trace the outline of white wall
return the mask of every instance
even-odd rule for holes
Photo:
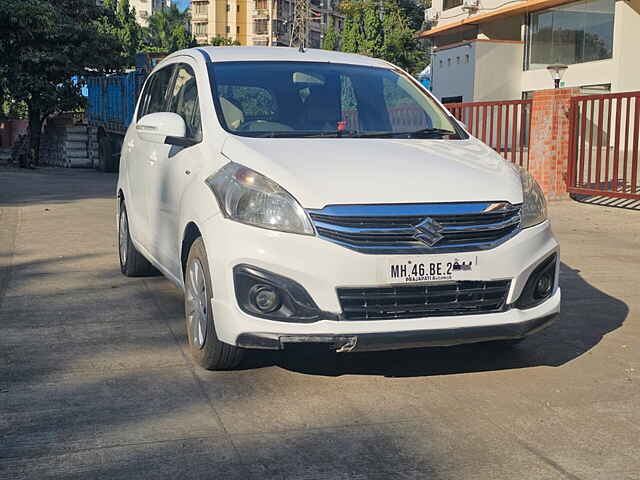
[[[474,49],[475,42],[469,42],[452,48],[441,49],[432,54],[432,90],[434,94],[438,98],[462,96],[464,102],[474,101],[474,88],[475,54]],[[470,60],[465,64],[467,54]],[[442,60],[442,67],[440,63]]]
[[[524,44],[520,42],[503,42],[477,41],[476,45],[474,101],[509,100],[521,100],[522,92],[521,80],[522,76]]]
[[[480,0],[479,5],[480,9],[471,15],[460,6],[442,11],[444,0],[432,0],[431,7],[432,11],[440,13],[440,17],[436,25],[437,26],[441,26],[460,21],[471,16],[488,13],[491,10],[497,9],[508,6],[513,6],[519,3],[526,3],[526,1],[524,0],[520,2],[514,1],[507,4],[506,0]]]
[[[519,42],[497,42],[476,40],[468,42],[451,48],[439,49],[432,58],[432,73],[433,93],[440,99],[447,97],[463,96],[463,101],[513,100],[521,98],[521,84],[523,49],[523,44]],[[465,63],[466,55],[469,55],[469,63]]]

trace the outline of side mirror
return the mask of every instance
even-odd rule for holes
[[[143,116],[136,125],[136,129],[141,139],[153,143],[175,145],[186,147],[195,144],[193,140],[186,138],[186,125],[182,117],[176,113],[168,112],[158,112]]]

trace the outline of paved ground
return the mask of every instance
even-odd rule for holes
[[[640,289],[640,213],[566,201],[551,206],[556,231],[562,243],[563,314],[556,326],[522,344],[512,353],[497,355],[480,346],[337,356],[317,351],[253,355],[240,371],[219,373],[197,369],[186,355],[181,293],[162,278],[126,279],[118,273],[114,226],[113,175],[79,171],[44,169],[32,172],[3,169],[0,178],[0,478],[59,479],[138,478],[285,479],[640,479]]]

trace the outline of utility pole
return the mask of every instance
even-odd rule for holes
[[[290,42],[291,47],[297,46],[302,53],[306,45],[308,36],[309,4],[309,0],[295,0],[294,7],[294,13],[291,33]]]

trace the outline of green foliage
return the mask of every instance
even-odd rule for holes
[[[338,50],[340,46],[340,34],[335,30],[333,20],[330,16],[328,24],[328,27],[323,39],[321,48],[327,50]]]
[[[383,30],[383,24],[380,15],[381,13],[379,8],[374,4],[367,4],[364,9],[363,22],[364,23],[363,28],[364,37],[361,45],[360,52],[369,56],[381,56],[383,47],[385,33]]]
[[[345,17],[342,34],[337,36],[341,51],[360,54],[384,59],[391,62],[412,73],[416,74],[428,64],[426,50],[422,48],[416,37],[417,31],[423,21],[418,21],[418,17],[422,18],[425,3],[418,3],[414,0],[384,0],[383,2],[356,0],[351,0],[341,4],[341,9]]]
[[[408,71],[417,74],[427,65],[426,55],[426,51],[421,48],[415,36],[416,32],[408,24],[407,17],[399,6],[394,3],[389,3],[385,8],[385,16],[383,20],[383,26],[385,33],[384,38],[383,53],[382,57],[388,61],[395,64]]]
[[[139,49],[142,37],[142,31],[136,20],[136,14],[135,9],[130,6],[129,0],[119,0],[116,12],[116,17],[121,28],[118,36],[122,42],[129,60],[130,65],[135,65],[135,56]]]
[[[233,40],[230,38],[218,35],[216,36],[211,38],[210,43],[211,46],[239,46],[241,45],[239,41],[237,40]]]
[[[425,9],[431,7],[431,0],[397,0],[398,6],[402,11],[409,27],[414,30],[421,30],[423,26]]]
[[[0,5],[0,90],[4,98],[10,98],[12,102],[24,103],[28,110],[31,150],[37,153],[40,128],[45,117],[59,111],[73,110],[84,105],[84,98],[80,95],[81,83],[73,82],[72,78],[119,70],[124,66],[123,57],[124,46],[112,28],[116,23],[113,12],[97,5],[95,0],[1,0]]]
[[[363,42],[362,25],[362,9],[357,6],[355,6],[347,12],[343,28],[341,46],[341,51],[351,53],[358,53]]]
[[[147,51],[171,53],[179,50],[196,46],[197,44],[193,36],[189,33],[188,28],[190,17],[187,12],[180,12],[176,5],[172,4],[170,8],[158,10],[149,17],[148,27],[144,29],[143,51]]]

